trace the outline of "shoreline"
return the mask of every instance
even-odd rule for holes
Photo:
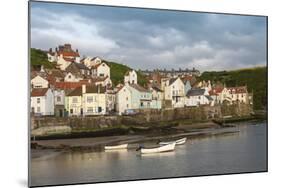
[[[171,128],[175,130],[170,133],[167,133],[159,131],[147,133],[147,132],[131,134],[110,136],[89,137],[85,138],[56,139],[50,140],[45,140],[31,141],[32,148],[31,150],[32,158],[43,156],[51,151],[54,152],[66,152],[68,151],[75,152],[98,151],[96,152],[104,151],[104,145],[111,145],[127,143],[129,144],[129,149],[133,149],[137,148],[139,144],[143,144],[151,146],[156,146],[159,141],[166,141],[173,140],[184,137],[188,139],[200,138],[209,136],[225,134],[234,134],[238,132],[237,126],[229,125],[231,126],[221,126],[211,121],[202,123],[186,124],[181,124]]]

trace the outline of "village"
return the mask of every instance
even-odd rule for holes
[[[202,106],[229,105],[239,103],[253,105],[253,97],[252,93],[248,92],[247,86],[228,87],[223,83],[212,83],[210,80],[200,81],[196,79],[201,73],[195,69],[175,70],[169,71],[165,70],[143,71],[129,70],[125,73],[123,82],[114,85],[111,79],[111,71],[107,61],[99,57],[93,57],[87,56],[80,58],[79,50],[73,50],[70,43],[57,46],[54,51],[50,48],[46,53],[49,62],[53,63],[56,67],[49,69],[41,66],[40,70],[31,70],[31,114],[34,116],[53,116],[60,117],[81,116],[114,115],[133,115],[142,109],[163,109],[186,108]],[[142,87],[138,82],[138,74],[142,73],[148,82]]]

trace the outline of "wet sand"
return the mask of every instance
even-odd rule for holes
[[[31,149],[31,157],[34,158],[39,157],[45,155],[52,155],[53,152],[74,151],[93,150],[100,151],[104,150],[104,145],[112,145],[128,143],[130,148],[137,148],[139,144],[143,144],[151,146],[156,145],[160,141],[169,141],[185,137],[188,139],[198,137],[203,137],[213,135],[233,133],[238,131],[236,127],[225,127],[223,128],[211,122],[207,122],[205,123],[201,123],[189,125],[181,125],[172,128],[171,134],[161,132],[141,133],[125,135],[115,136],[94,137],[88,138],[62,139],[50,140],[45,140],[33,141],[30,143],[35,143],[40,146],[35,149]]]

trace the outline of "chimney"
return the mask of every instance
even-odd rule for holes
[[[45,72],[44,67],[42,64],[41,67],[40,72]]]
[[[82,94],[86,93],[86,85],[84,83],[82,86]]]
[[[52,48],[51,49],[50,47],[49,52],[52,53]]]
[[[76,49],[76,53],[78,53],[78,49]]]
[[[56,53],[58,50],[57,46],[55,49]]]

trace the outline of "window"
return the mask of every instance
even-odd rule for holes
[[[106,64],[101,65],[104,67],[105,65]]]
[[[87,103],[92,103],[93,101],[93,96],[88,96],[87,99]]]
[[[37,98],[37,102],[39,105],[40,101],[40,98]]]
[[[100,74],[99,75],[99,76],[104,77],[104,74],[102,73]]]
[[[147,103],[148,107],[150,106],[150,102]]]
[[[61,96],[57,96],[57,102],[61,102]]]
[[[69,75],[68,78],[71,79],[71,75]]]
[[[72,103],[77,103],[78,102],[78,98],[77,97],[73,97],[72,99]]]
[[[70,114],[73,114],[73,109],[70,109]]]
[[[87,109],[87,113],[93,113],[93,107],[88,107]]]
[[[129,104],[125,105],[128,107],[126,108],[129,108]]]
[[[143,107],[143,102],[141,102],[141,107]]]
[[[40,107],[37,107],[37,111],[39,114],[41,110]]]
[[[128,97],[126,97],[126,101],[128,101]]]

